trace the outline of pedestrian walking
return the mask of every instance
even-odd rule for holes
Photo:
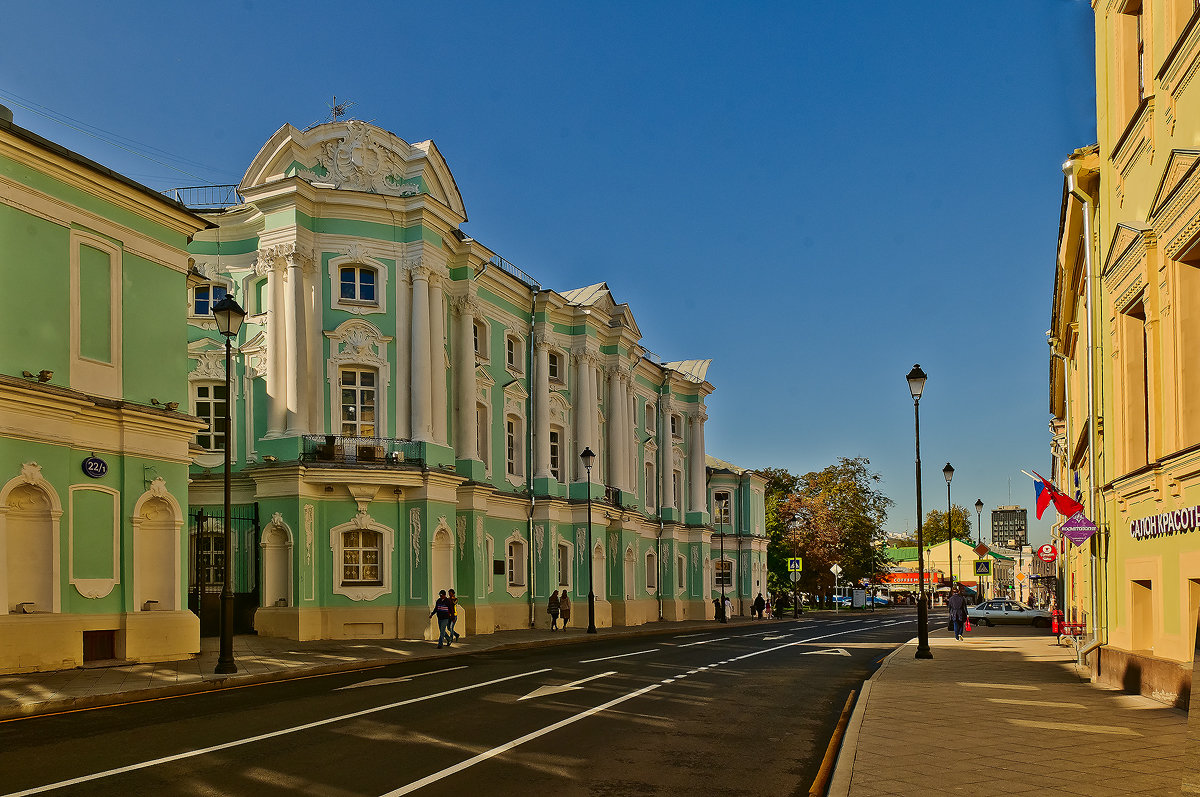
[[[448,648],[452,642],[450,634],[450,625],[452,606],[445,590],[441,590],[438,598],[430,615],[432,619],[436,614],[439,625],[439,632],[438,648],[442,648],[444,643]]]
[[[550,630],[555,631],[558,627],[557,625],[559,617],[561,605],[558,591],[556,589],[549,598],[547,606],[547,610],[551,618],[551,625]]]
[[[967,605],[965,597],[962,593],[961,588],[952,592],[947,601],[949,612],[950,627],[954,632],[956,640],[961,640],[965,624],[967,620]]]
[[[567,590],[562,590],[560,597],[560,611],[562,623],[562,627],[565,631],[569,623],[571,614],[571,605]]]
[[[753,610],[758,619],[763,619],[763,615],[765,606],[765,600],[761,592],[760,592],[755,599],[753,603]]]
[[[451,604],[451,617],[449,627],[450,633],[453,639],[457,639],[461,636],[456,632],[455,627],[458,617],[457,608],[458,600],[454,589],[448,590],[448,598]]]
[[[730,598],[727,595],[724,600],[724,616],[727,618],[732,616],[732,603]]]
[[[714,597],[712,602],[714,606],[714,618],[719,621],[722,619],[723,613],[723,607],[721,603],[719,598]]]

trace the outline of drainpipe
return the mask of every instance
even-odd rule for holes
[[[1093,291],[1094,273],[1092,238],[1092,218],[1095,202],[1094,198],[1081,187],[1079,179],[1080,165],[1077,160],[1070,159],[1063,164],[1069,193],[1083,205],[1083,233],[1085,241],[1085,294],[1087,355],[1086,359],[1089,475],[1088,484],[1088,504],[1099,521],[1099,505],[1096,499],[1097,490],[1096,451],[1098,443],[1096,426],[1094,366],[1095,354],[1095,340],[1093,315],[1094,301]],[[1100,568],[1098,560],[1100,549],[1099,532],[1090,541],[1091,557],[1090,568],[1092,639],[1078,651],[1079,661],[1084,661],[1087,654],[1105,644],[1107,640],[1107,627],[1101,628],[1098,601]]]
[[[530,617],[530,628],[536,628],[536,600],[534,596],[535,587],[534,554],[533,517],[536,504],[536,497],[530,492],[530,504],[527,525],[528,536],[529,540],[528,548],[529,595]]]
[[[534,544],[533,531],[533,519],[536,502],[533,481],[533,407],[534,395],[532,374],[534,351],[534,335],[536,303],[539,291],[537,287],[532,287],[530,333],[528,337],[527,354],[526,380],[531,389],[527,390],[526,425],[526,455],[525,464],[527,487],[530,498],[528,522],[529,539],[530,627],[536,628],[536,600],[534,596],[535,577],[533,563]]]

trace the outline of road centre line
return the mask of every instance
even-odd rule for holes
[[[5,794],[0,797],[25,797],[121,774],[236,747],[326,725],[441,697],[464,692],[519,678],[549,672],[553,668],[543,668],[537,670],[499,678],[427,695],[395,702],[296,726],[155,759],[108,770],[54,783]]]
[[[618,658],[640,655],[651,652],[655,652],[660,649],[657,648],[651,649],[622,654],[586,660],[582,660],[578,663],[591,663]]]
[[[677,639],[691,638],[695,637],[704,636],[711,634],[713,632],[702,632],[702,633],[683,635],[678,635],[672,638]]]
[[[526,743],[593,715],[604,711],[614,706],[635,698],[660,687],[662,683],[655,683],[591,708],[479,754],[458,764],[451,766],[385,794],[381,797],[401,797],[515,748]]]
[[[685,647],[706,644],[713,642],[721,641],[725,641],[733,638],[734,637],[726,637],[722,638],[719,638],[703,640],[695,642],[687,643],[677,647]]]

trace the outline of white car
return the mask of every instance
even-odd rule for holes
[[[1032,608],[1018,601],[1007,599],[993,599],[967,609],[968,617],[971,621],[980,622],[988,626],[1000,623],[1030,625],[1037,627],[1050,627],[1051,616],[1049,611]]]

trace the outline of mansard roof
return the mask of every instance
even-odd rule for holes
[[[322,124],[302,131],[289,124],[284,125],[263,146],[250,164],[239,186],[241,191],[294,176],[320,187],[404,197],[426,194],[446,206],[465,221],[465,208],[454,178],[436,145],[430,140],[412,144],[377,126],[356,119]]]

